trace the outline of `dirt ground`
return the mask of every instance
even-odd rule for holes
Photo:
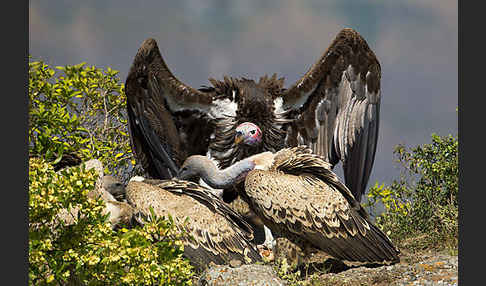
[[[445,251],[439,252],[432,250],[426,250],[413,253],[406,250],[401,250],[400,259],[400,263],[387,266],[370,265],[350,267],[332,259],[328,259],[323,263],[310,263],[306,269],[301,269],[301,276],[299,280],[289,281],[288,285],[307,285],[316,286],[339,285],[360,286],[371,285],[375,286],[396,285],[458,285],[458,256],[449,254]],[[324,261],[316,256],[315,261]]]

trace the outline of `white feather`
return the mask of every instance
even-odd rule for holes
[[[133,182],[141,182],[145,180],[145,178],[140,176],[135,176],[133,177],[128,181]]]
[[[214,118],[220,118],[226,116],[235,117],[238,106],[237,103],[227,98],[223,99],[213,100],[213,104],[209,111],[210,116]]]
[[[283,101],[282,97],[278,96],[274,101],[274,112],[275,114],[279,114],[284,112],[283,105]]]

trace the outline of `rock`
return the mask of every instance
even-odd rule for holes
[[[231,268],[230,266],[224,265],[213,266],[209,268],[203,273],[198,281],[197,285],[202,286],[223,286],[227,285],[250,286],[268,286],[287,285],[277,275],[271,266],[267,265],[262,265],[252,264],[250,265],[243,265],[237,268]]]
[[[389,285],[393,286],[412,285],[458,285],[457,256],[453,256],[435,253],[431,255],[423,255],[415,254],[411,263],[405,262],[409,259],[404,259],[399,263],[386,266],[380,266],[372,265],[356,267],[351,267],[346,270],[323,274],[314,273],[313,281],[319,281],[319,285],[327,286],[328,285],[345,285],[349,286],[370,285]]]
[[[241,266],[242,265],[242,261],[236,259],[232,259],[234,260],[231,260],[229,264],[232,268],[236,268]]]

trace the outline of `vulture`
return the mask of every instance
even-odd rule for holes
[[[117,178],[113,176],[109,175],[104,175],[102,179],[102,187],[109,193],[117,200],[122,201],[126,191],[125,188],[124,184]]]
[[[283,148],[307,145],[333,167],[342,160],[345,181],[356,200],[360,201],[366,187],[374,161],[379,125],[381,67],[374,53],[360,34],[352,29],[341,30],[329,47],[301,78],[287,88],[284,87],[284,78],[264,75],[257,81],[245,78],[224,77],[223,80],[209,79],[211,86],[203,86],[197,89],[183,83],[169,70],[154,39],[146,39],[138,50],[126,79],[127,111],[132,150],[137,160],[150,178],[169,179],[175,176],[183,161],[190,155],[205,155],[216,163],[218,167],[225,168],[249,156],[267,151],[276,152]],[[239,142],[234,140],[238,131],[252,131],[253,138]]]
[[[285,148],[275,153],[268,151],[248,157],[222,170],[218,169],[210,159],[201,155],[193,155],[187,158],[181,167],[178,178],[183,179],[199,177],[213,188],[225,188],[240,181],[244,181],[244,190],[240,195],[276,237],[285,237],[304,250],[313,248],[319,249],[340,260],[355,263],[382,263],[387,264],[399,262],[399,251],[385,234],[371,222],[369,215],[348,189],[331,170],[331,165],[320,156],[312,153],[311,149],[304,146]]]
[[[170,180],[158,180],[144,179],[140,177],[133,177],[126,187],[126,200],[134,208],[135,218],[141,223],[140,216],[151,217],[151,207],[155,215],[159,217],[171,215],[178,230],[183,233],[184,254],[197,269],[202,270],[211,262],[218,264],[228,264],[233,260],[238,260],[244,263],[253,263],[261,260],[261,256],[255,246],[250,242],[253,238],[252,230],[242,217],[207,189],[193,182],[174,179]]]

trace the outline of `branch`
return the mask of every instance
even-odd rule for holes
[[[105,135],[106,128],[108,124],[108,118],[109,112],[108,114],[106,95],[107,94],[105,90],[103,90],[102,89],[101,94],[103,97],[103,102],[105,114],[104,118],[104,122],[102,132],[103,135]]]

